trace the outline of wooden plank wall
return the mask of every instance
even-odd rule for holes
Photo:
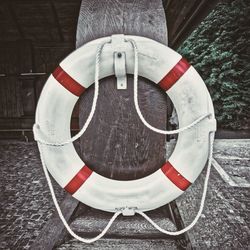
[[[75,49],[75,38],[78,14],[81,0],[74,0],[70,1],[66,0],[25,0],[21,1],[15,0],[2,0],[0,3],[0,102],[0,131],[9,130],[18,130],[31,129],[34,122],[35,107],[42,88],[48,76],[55,68],[62,59]],[[45,73],[44,75],[36,76],[23,76],[19,73],[28,73],[35,72]]]
[[[34,121],[35,110],[37,101],[46,80],[49,74],[48,72],[52,72],[60,61],[74,49],[69,46],[61,47],[33,46],[28,40],[22,40],[24,41],[8,42],[4,42],[0,43],[0,51],[1,55],[0,60],[0,130],[25,129],[30,129]],[[46,73],[43,75],[37,76],[21,75],[24,73],[31,73],[35,72]]]
[[[6,77],[0,77],[0,117],[12,118],[21,117],[27,112],[31,111],[33,113],[34,111],[30,110],[30,105],[34,109],[34,103],[26,103],[29,101],[25,98],[23,98],[24,92],[25,80],[16,79],[16,75],[20,74],[22,72],[30,72],[32,69],[32,62],[31,45],[28,41],[23,40],[15,42],[0,42],[0,55],[1,53],[0,62],[0,71],[2,75],[6,75]],[[28,106],[24,104],[29,104]],[[33,91],[33,88],[30,90]]]
[[[163,0],[164,9],[165,9],[168,26],[169,46],[175,49],[179,47],[180,45],[188,36],[200,23],[209,13],[215,6],[219,2],[224,0],[177,0],[179,1],[173,0]]]

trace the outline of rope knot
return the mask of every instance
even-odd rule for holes
[[[116,211],[120,211],[121,212],[123,216],[134,216],[136,212],[136,210],[139,208],[135,207],[126,207],[128,206],[125,207],[117,208]]]

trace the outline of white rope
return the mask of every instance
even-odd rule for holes
[[[158,225],[147,215],[143,212],[138,210],[134,211],[142,216],[151,224],[158,230],[163,233],[168,235],[175,236],[182,234],[186,232],[192,228],[197,222],[202,214],[204,207],[207,191],[210,173],[211,171],[211,167],[213,150],[214,134],[214,132],[210,132],[209,137],[209,143],[210,145],[209,154],[207,166],[206,177],[205,175],[204,186],[202,196],[199,209],[197,214],[193,221],[187,226],[184,228],[178,231],[168,231],[162,228]]]
[[[76,135],[69,139],[61,142],[48,142],[48,141],[41,138],[39,134],[41,134],[41,131],[38,123],[33,125],[34,139],[42,144],[52,146],[63,146],[65,145],[73,142],[80,138],[84,133],[88,127],[92,119],[96,109],[96,106],[99,93],[99,75],[100,61],[101,53],[103,49],[103,48],[108,42],[109,44],[111,40],[108,41],[100,45],[97,49],[95,63],[95,84],[93,101],[90,113],[85,123],[81,129]]]
[[[205,201],[206,197],[208,184],[211,168],[212,156],[213,152],[214,132],[210,132],[209,135],[209,153],[207,170],[206,175],[204,182],[204,187],[202,196],[199,210],[196,216],[190,225],[189,225],[181,230],[177,231],[169,231],[165,230],[158,225],[149,217],[143,212],[138,210],[134,211],[144,217],[147,221],[151,223],[156,229],[165,234],[174,236],[179,235],[189,230],[196,224],[200,217],[204,208]],[[209,117],[212,115],[209,113],[204,115],[200,117],[196,120],[190,124],[182,128],[176,129],[178,130],[167,131],[158,129],[154,127],[147,122],[143,116],[139,107],[138,100],[138,51],[136,43],[133,39],[129,39],[126,41],[130,42],[133,48],[134,52],[134,102],[137,113],[144,125],[154,132],[162,134],[174,134],[179,133],[191,128],[207,117]]]
[[[96,110],[96,106],[99,93],[99,76],[100,58],[102,50],[105,45],[106,44],[111,42],[109,41],[102,44],[98,47],[96,55],[95,72],[95,87],[93,101],[90,113],[84,125],[80,131],[76,135],[69,139],[65,141],[59,142],[48,142],[47,140],[43,140],[38,134],[41,133],[40,129],[39,124],[34,124],[33,128],[35,140],[45,145],[56,146],[63,146],[67,144],[71,143],[78,139],[83,135],[90,123]],[[138,51],[136,43],[133,39],[126,40],[131,43],[134,50],[134,102],[137,113],[140,119],[146,127],[157,133],[163,134],[167,135],[180,133],[193,127],[200,122],[212,114],[204,114],[194,121],[186,126],[175,130],[167,131],[156,128],[151,125],[147,122],[143,116],[139,107],[138,98]]]
[[[67,141],[58,143],[48,142],[39,138],[36,137],[37,131],[38,126],[34,126],[34,134],[36,139],[40,145],[40,156],[44,173],[49,187],[52,198],[53,201],[59,216],[62,222],[67,230],[71,236],[80,241],[84,243],[92,243],[98,240],[104,236],[117,217],[123,212],[121,211],[117,211],[112,217],[106,226],[100,234],[93,238],[89,239],[83,238],[73,232],[65,218],[58,203],[54,190],[48,171],[48,170],[43,157],[43,146],[46,145],[57,146],[61,146],[67,144],[76,140],[84,133],[92,119],[93,115],[95,111],[97,99],[98,98],[99,86],[99,71],[100,57],[102,50],[104,46],[107,42],[101,45],[100,45],[97,51],[96,57],[95,78],[95,91],[94,98],[90,114],[86,122],[81,130],[78,134]]]
[[[143,124],[151,130],[157,133],[168,135],[175,134],[182,132],[193,127],[200,122],[211,115],[209,112],[209,114],[205,114],[201,116],[190,124],[184,127],[174,130],[168,131],[159,129],[154,127],[147,122],[143,116],[139,107],[138,98],[138,49],[136,43],[133,39],[127,39],[128,42],[130,42],[133,48],[134,52],[134,102],[137,113],[139,117]]]
[[[44,173],[49,187],[52,198],[53,201],[59,216],[62,222],[67,230],[71,236],[80,241],[84,243],[92,243],[98,240],[104,236],[111,226],[115,220],[122,212],[123,211],[118,211],[113,215],[108,223],[101,233],[95,237],[90,239],[83,238],[78,235],[75,233],[73,231],[70,227],[63,214],[57,200],[52,183],[46,166],[44,159],[43,160],[42,147],[45,145],[40,145],[40,155]]]
[[[84,243],[92,243],[96,241],[106,234],[108,230],[117,217],[122,213],[122,210],[118,210],[112,217],[107,225],[100,234],[95,237],[91,239],[86,239],[81,237],[74,233],[65,219],[56,198],[54,190],[45,162],[43,158],[43,154],[42,149],[44,145],[57,146],[62,146],[73,142],[78,139],[83,135],[90,123],[92,119],[95,112],[98,97],[99,93],[99,73],[100,61],[101,53],[105,44],[111,42],[109,41],[102,44],[98,47],[96,55],[95,72],[95,88],[93,101],[90,113],[84,125],[80,131],[74,136],[68,140],[61,142],[49,142],[45,140],[40,137],[41,133],[40,129],[39,124],[34,124],[33,129],[34,135],[34,139],[40,144],[40,155],[43,168],[45,175],[51,194],[53,201],[59,216],[65,227],[72,237]],[[176,130],[168,131],[161,130],[154,127],[149,124],[144,118],[140,110],[138,102],[138,50],[135,41],[131,39],[126,40],[131,43],[134,50],[134,101],[136,110],[138,115],[145,126],[154,131],[158,133],[165,134],[174,134],[179,133],[191,128],[207,117],[212,114],[206,114],[200,117],[196,120],[190,124],[182,128]],[[172,235],[178,235],[183,233],[187,231],[194,226],[200,217],[202,213],[204,206],[211,166],[213,146],[214,132],[211,132],[209,137],[210,139],[210,147],[208,163],[207,171],[204,184],[204,188],[199,211],[191,224],[185,228],[179,231],[174,232],[165,230],[160,227],[153,221],[143,212],[135,209],[135,212],[141,215],[153,225],[156,229],[165,234]]]

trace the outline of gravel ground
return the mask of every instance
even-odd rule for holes
[[[14,142],[0,141],[0,174],[1,178],[0,185],[0,205],[0,249],[28,249],[54,211],[54,208],[43,172],[39,157],[38,149],[35,142]],[[59,201],[63,199],[64,193],[63,189],[54,183],[55,190]]]

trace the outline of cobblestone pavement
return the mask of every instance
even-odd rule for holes
[[[0,249],[28,249],[54,211],[54,208],[43,172],[39,157],[38,149],[35,142],[14,142],[0,141],[0,205]],[[64,193],[63,189],[54,183],[55,190],[59,201],[63,199]]]
[[[0,221],[0,249],[29,249],[37,236],[54,211],[54,208],[43,172],[36,143],[32,142],[14,142],[0,141]],[[250,158],[249,154],[250,144],[250,140],[218,140],[215,144],[215,148],[214,157],[230,177],[238,186],[232,186],[224,180],[213,167],[209,187],[208,195],[204,212],[197,226],[193,228],[191,233],[194,237],[193,242],[197,249],[248,249],[249,238],[250,234],[249,206],[250,202],[249,189],[243,186],[250,183],[250,174],[249,169]],[[189,224],[195,213],[194,209],[198,207],[200,200],[196,195],[202,191],[203,182],[198,181],[205,176],[203,173],[196,182],[186,193],[186,194],[178,199],[179,208],[186,207],[192,204],[189,210],[185,209],[185,213],[181,213],[185,223]],[[60,249],[81,249],[81,245],[71,240],[62,245]],[[59,201],[63,199],[64,193],[63,189],[54,183],[55,190]],[[110,246],[105,247],[101,241],[102,248],[109,249]],[[116,243],[114,240],[113,245],[116,250]],[[140,241],[134,244],[140,245]],[[206,233],[202,233],[205,229]]]
[[[240,186],[250,182],[250,140],[216,140],[214,147],[214,157],[231,180],[235,181],[235,186],[232,186],[227,179],[223,179],[217,170],[213,166],[211,173],[205,206],[201,217],[196,226],[189,232],[192,238],[192,244],[195,249],[234,249],[241,250],[249,249],[250,231],[250,193],[249,187]],[[192,221],[197,211],[200,204],[201,192],[202,194],[205,172],[204,170],[195,183],[186,191],[184,195],[178,198],[177,202],[182,218],[187,226]]]

